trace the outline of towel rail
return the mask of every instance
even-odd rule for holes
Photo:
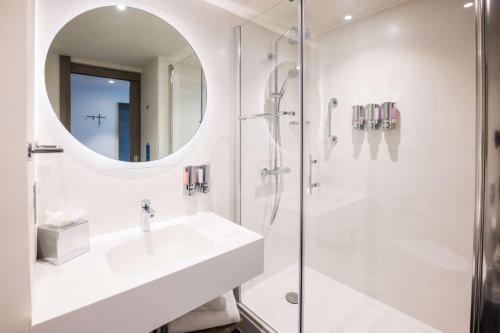
[[[29,143],[27,149],[27,154],[28,160],[31,160],[33,154],[44,153],[60,153],[65,152],[63,148],[57,145],[39,145],[39,144],[35,142],[36,143]]]
[[[275,117],[283,115],[288,115],[295,116],[295,112],[293,111],[280,111],[282,112],[268,113],[264,113],[248,115],[237,117],[241,120],[251,119],[255,118],[268,117]]]

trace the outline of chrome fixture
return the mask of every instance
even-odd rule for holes
[[[141,202],[141,221],[142,231],[145,232],[149,232],[150,230],[150,218],[153,218],[155,215],[155,211],[151,207],[151,201],[148,199],[143,199]]]
[[[337,107],[338,103],[338,99],[334,97],[330,99],[328,106],[328,138],[329,142],[336,143],[338,142],[338,137],[332,133],[332,115],[333,109]]]
[[[308,186],[307,191],[308,189],[308,194],[312,194],[312,189],[320,186],[320,183],[317,182],[313,183],[312,180],[312,169],[313,165],[318,163],[319,162],[315,159],[313,159],[311,154],[309,154],[309,173]]]
[[[352,108],[352,128],[361,130],[364,129],[365,125],[365,107],[361,105],[354,105]]]
[[[297,45],[299,41],[300,37],[300,33],[298,28],[296,26],[292,26],[292,27],[276,39],[274,43],[274,48],[273,53],[269,55],[269,59],[271,60],[277,58],[278,54],[277,49],[278,51],[278,44],[283,38],[287,38],[287,41],[292,45]],[[310,30],[306,28],[305,34],[306,38],[309,38],[310,34]]]
[[[366,112],[368,129],[373,130],[377,129],[379,128],[380,120],[380,106],[377,104],[370,104],[366,105]]]
[[[261,170],[261,175],[264,176],[278,175],[290,173],[291,171],[292,170],[288,167],[286,167],[282,168],[278,167],[275,169],[269,169],[265,168]]]
[[[271,155],[272,157],[271,168],[262,170],[260,174],[265,174],[274,177],[275,184],[274,199],[270,219],[270,226],[274,223],[279,208],[283,187],[283,174],[290,172],[289,168],[283,167],[283,155],[282,151],[280,115],[285,114],[292,115],[292,113],[283,113],[280,109],[282,100],[286,91],[290,79],[297,78],[300,74],[300,67],[296,66],[288,70],[286,77],[280,87],[278,82],[279,48],[279,42],[286,37],[289,43],[293,45],[297,45],[300,38],[300,30],[296,27],[292,27],[274,41],[272,54],[269,56],[269,60],[273,61],[274,69],[272,87],[272,91],[270,96],[273,101],[273,114],[274,115],[271,128],[272,138],[272,150]],[[308,37],[308,31],[304,32]]]
[[[384,130],[388,130],[395,129],[396,125],[397,117],[397,111],[395,108],[395,103],[393,102],[385,102],[380,105],[381,110],[382,120],[382,127]]]
[[[298,293],[296,292],[288,292],[285,297],[287,301],[288,302],[292,304],[298,304]]]
[[[29,143],[27,149],[27,156],[28,160],[32,159],[33,154],[46,153],[60,153],[65,152],[63,148],[57,145],[40,145],[36,142],[32,143]]]
[[[242,120],[257,118],[268,117],[277,117],[282,115],[286,115],[295,116],[295,112],[293,111],[280,111],[282,112],[268,113],[263,113],[250,115],[240,116],[239,119]]]
[[[283,82],[281,88],[278,93],[277,91],[271,94],[271,97],[275,99],[281,99],[286,90],[287,84],[288,86],[289,79],[293,78],[297,78],[299,75],[299,70],[296,68],[294,68],[289,70],[287,76]]]

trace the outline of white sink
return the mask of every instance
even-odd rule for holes
[[[165,221],[152,223],[150,232],[145,233],[138,227],[92,238],[89,252],[59,266],[37,262],[35,272],[32,319],[32,333],[70,332],[75,333],[128,333],[149,332],[256,276],[263,272],[263,237],[211,212],[206,212]]]
[[[106,252],[106,258],[113,273],[120,275],[126,275],[147,274],[151,271],[164,268],[169,265],[175,264],[202,254],[214,247],[214,242],[189,225],[173,225],[161,229],[143,233],[139,238],[125,242],[112,248]]]

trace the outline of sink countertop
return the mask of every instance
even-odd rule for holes
[[[136,332],[140,330],[151,330],[183,314],[228,290],[261,273],[263,269],[263,237],[211,212],[204,212],[151,224],[151,233],[145,233],[138,227],[91,238],[91,251],[59,266],[55,266],[42,262],[37,262],[35,274],[32,319],[33,333],[44,333],[59,328],[78,333],[74,325],[81,325],[81,332]],[[198,236],[206,240],[205,246],[196,253],[191,253],[184,258],[182,256],[167,264],[153,267],[144,271],[140,270],[122,273],[120,269],[114,269],[110,263],[109,254],[126,244],[138,244],[144,240],[145,244],[161,232],[165,233],[183,228],[192,228],[197,235],[192,242],[199,242]],[[140,266],[137,261],[130,260],[132,266]],[[126,266],[127,260],[122,260],[121,266]],[[142,304],[146,307],[142,314],[140,308]],[[119,322],[113,322],[115,316]]]

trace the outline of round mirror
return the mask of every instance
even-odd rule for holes
[[[206,81],[199,59],[189,44],[177,30],[160,18],[144,11],[124,6],[110,6],[88,11],[78,16],[65,25],[58,33],[50,46],[45,65],[45,81],[48,94],[53,109],[63,126],[80,142],[97,153],[120,161],[141,162],[156,160],[173,153],[189,141],[199,127],[204,115],[206,103]]]

